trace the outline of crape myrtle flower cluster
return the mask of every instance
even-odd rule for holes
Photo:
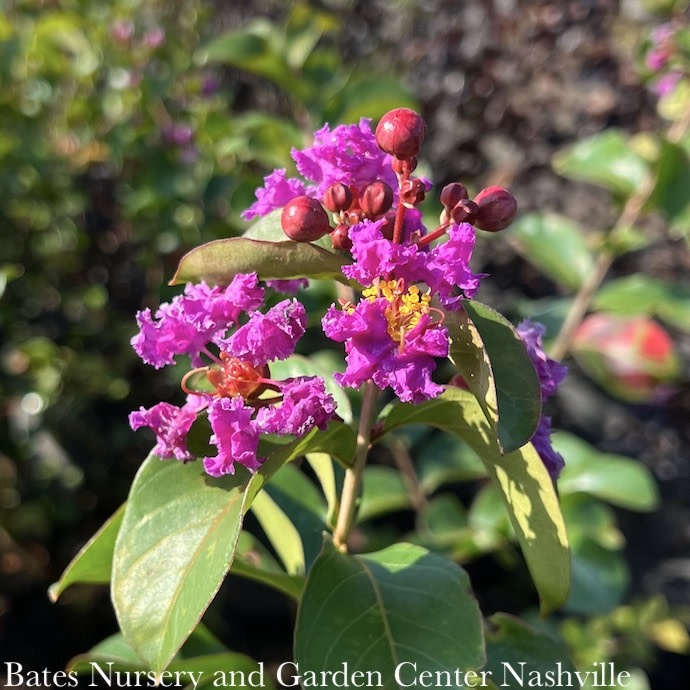
[[[179,355],[189,356],[193,367],[181,382],[188,398],[181,408],[166,402],[130,413],[131,428],[150,427],[158,440],[153,452],[160,457],[189,461],[194,457],[187,446],[187,435],[200,413],[206,412],[212,431],[210,443],[217,447],[217,455],[203,458],[204,468],[212,477],[233,473],[235,461],[254,471],[263,464],[257,453],[260,434],[302,435],[314,427],[325,428],[335,411],[335,401],[326,391],[323,379],[316,377],[300,377],[280,381],[270,378],[269,362],[289,357],[306,329],[305,307],[295,299],[283,300],[265,312],[260,311],[264,298],[264,288],[259,286],[256,274],[239,274],[225,288],[188,284],[183,294],[160,306],[153,316],[148,308],[138,314],[139,333],[131,340],[134,349],[144,362],[158,368],[173,364]],[[198,388],[189,387],[194,378],[204,378]]]
[[[333,249],[352,259],[341,270],[350,283],[360,286],[359,293],[330,306],[320,323],[327,338],[344,345],[346,368],[333,376],[340,386],[356,388],[371,380],[381,390],[389,389],[403,402],[419,403],[436,397],[445,389],[432,379],[438,358],[448,357],[450,345],[445,314],[462,309],[462,299],[474,297],[482,277],[469,268],[475,240],[475,228],[494,233],[510,225],[516,213],[516,202],[510,191],[496,185],[480,191],[472,200],[462,183],[449,184],[440,192],[443,209],[438,227],[431,232],[424,227],[419,206],[432,187],[428,179],[412,176],[427,128],[422,116],[404,107],[386,113],[373,133],[369,119],[362,119],[358,125],[325,126],[315,133],[312,147],[291,152],[301,178],[290,178],[284,169],[269,174],[243,218],[250,220],[281,209],[281,225],[288,239],[309,243],[330,235]],[[157,367],[171,364],[178,353],[190,356],[194,368],[189,376],[203,371],[213,391],[193,390],[183,382],[189,400],[181,409],[166,402],[131,414],[132,427],[150,426],[157,435],[159,456],[192,459],[184,440],[200,411],[207,413],[219,455],[203,459],[207,471],[215,475],[231,472],[236,461],[255,471],[262,461],[256,454],[259,433],[301,434],[316,426],[322,429],[335,414],[335,406],[321,379],[309,377],[280,382],[269,379],[268,363],[290,356],[304,329],[304,307],[296,300],[286,300],[264,314],[259,309],[264,296],[255,276],[237,276],[227,288],[188,285],[184,295],[159,308],[155,320],[147,310],[138,315],[140,331],[132,343],[144,361]],[[550,375],[541,378],[547,398],[561,379],[541,349],[540,332],[536,338],[528,328],[524,335],[529,352]],[[549,445],[549,419],[540,425],[538,450],[552,473],[560,467]],[[277,281],[273,286],[291,294],[304,284],[292,281]]]

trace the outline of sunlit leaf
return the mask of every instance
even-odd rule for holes
[[[500,447],[505,452],[511,452],[528,442],[536,430],[541,414],[541,397],[539,381],[523,342],[511,324],[496,311],[478,302],[464,300],[464,311],[448,314],[445,322],[451,338],[450,356],[469,387],[476,397],[497,436]]]
[[[618,130],[610,128],[605,131],[579,141],[569,148],[558,153],[553,160],[554,169],[561,175],[575,179],[593,183],[619,195],[626,197],[635,193],[647,176],[648,170],[646,162],[634,152],[625,134]]]
[[[56,601],[65,589],[71,585],[77,583],[106,584],[110,581],[112,565],[112,559],[115,542],[122,521],[125,506],[123,505],[108,519],[94,535],[80,550],[64,571],[59,581],[49,587],[49,596],[52,601]]]
[[[587,493],[624,508],[640,511],[650,511],[656,509],[659,503],[659,491],[652,475],[640,462],[624,456],[600,452],[580,438],[564,432],[556,432],[552,438],[554,448],[568,459],[559,479],[559,490],[562,495],[574,493]]]
[[[400,404],[392,407],[386,417],[383,433],[407,424],[428,424],[442,429],[463,439],[481,458],[494,482],[501,492],[532,577],[539,593],[542,611],[548,612],[562,605],[566,598],[570,583],[570,568],[568,540],[557,497],[550,478],[540,458],[530,444],[514,452],[503,455],[477,401],[470,392],[457,389],[449,389],[439,398],[417,405]]]
[[[203,281],[213,285],[227,285],[236,274],[256,272],[262,280],[277,279],[316,278],[333,279],[346,282],[341,270],[347,262],[343,257],[310,243],[290,241],[278,242],[270,242],[237,237],[213,241],[195,248],[183,256],[170,285]]]
[[[573,291],[579,289],[594,267],[594,256],[587,243],[585,232],[575,221],[555,213],[534,212],[520,216],[511,226],[507,232],[509,237],[515,241],[523,257],[556,283]]]
[[[317,672],[341,670],[343,663],[347,663],[350,675],[358,671],[379,673],[372,685],[393,690],[423,671],[446,671],[452,675],[457,667],[464,670],[477,669],[484,662],[484,653],[481,616],[464,570],[449,560],[413,545],[400,543],[379,552],[354,556],[341,553],[327,540],[309,575],[299,610],[295,638],[295,659],[301,668]]]

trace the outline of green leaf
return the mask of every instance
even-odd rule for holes
[[[553,447],[568,459],[558,482],[560,494],[565,495],[579,493],[587,493],[620,507],[640,511],[652,511],[658,507],[660,498],[658,488],[650,472],[636,460],[620,455],[602,453],[578,437],[558,431],[552,437]]]
[[[263,216],[256,220],[242,235],[243,238],[272,242],[282,242],[286,241],[286,236],[281,224],[282,208],[278,208]]]
[[[363,479],[363,491],[357,518],[361,522],[377,516],[411,508],[412,504],[409,493],[399,471],[389,467],[370,465],[365,468]]]
[[[486,638],[487,650],[487,663],[484,669],[491,674],[491,680],[496,687],[518,688],[549,685],[553,687],[555,683],[550,683],[548,674],[553,674],[558,667],[564,673],[570,673],[573,680],[576,669],[568,657],[568,649],[564,644],[537,630],[523,621],[504,613],[496,613],[489,618]]]
[[[586,234],[579,224],[570,219],[555,213],[532,212],[521,216],[513,223],[508,231],[509,237],[515,240],[519,250],[523,257],[556,283],[572,291],[579,289],[594,267],[594,257],[586,241]]]
[[[276,508],[282,512],[286,519],[292,525],[298,539],[303,561],[300,569],[293,571],[302,575],[307,570],[320,552],[324,532],[327,528],[327,508],[322,495],[314,484],[297,467],[288,464],[282,467],[272,478],[265,490],[274,502]],[[288,545],[279,546],[279,541],[283,538],[287,539],[291,531],[286,525],[284,534],[274,525],[271,529],[273,534],[272,541],[274,548],[284,550]],[[293,573],[288,567],[288,572]]]
[[[300,575],[288,575],[278,564],[263,545],[250,533],[243,531],[241,535],[235,556],[231,567],[230,574],[246,578],[269,586],[285,594],[298,601],[304,586],[305,578]]]
[[[77,583],[106,584],[110,581],[111,576],[113,552],[116,539],[123,518],[125,506],[123,505],[108,519],[94,535],[80,550],[67,567],[58,581],[49,587],[49,597],[54,603],[64,591],[71,585]]]
[[[344,474],[342,468],[334,463],[330,455],[323,453],[308,453],[305,457],[311,468],[318,480],[328,505],[328,524],[334,526],[339,506],[339,500]]]
[[[549,475],[534,448],[529,444],[514,452],[504,455],[500,451],[477,400],[469,392],[457,389],[448,389],[439,398],[417,405],[400,404],[390,408],[382,432],[386,433],[406,424],[426,424],[440,428],[463,439],[480,457],[501,493],[540,598],[542,612],[546,613],[560,606],[566,599],[570,583],[570,569],[568,540],[557,497]]]
[[[682,284],[672,283],[642,274],[633,274],[626,277],[608,281],[599,290],[594,298],[593,305],[596,310],[607,311],[621,315],[644,315],[657,317],[669,324],[686,332],[690,332],[690,289]]]
[[[445,322],[451,338],[450,356],[471,390],[475,395],[486,417],[497,436],[500,448],[505,452],[516,450],[528,442],[536,430],[541,414],[541,397],[539,380],[523,342],[511,324],[496,311],[478,302],[464,300],[464,311],[448,314]]]
[[[205,474],[200,463],[195,462],[184,464],[162,461],[151,455],[143,464],[134,480],[115,548],[113,564],[112,597],[121,630],[142,661],[155,671],[163,671],[197,623],[219,587],[231,564],[240,531],[244,509],[244,489],[248,481],[248,474],[240,467],[235,475],[214,479]]]
[[[270,242],[237,237],[211,241],[192,250],[183,256],[170,285],[204,281],[212,285],[228,285],[236,274],[256,272],[261,280],[278,279],[315,278],[334,279],[347,282],[341,271],[343,265],[349,262],[342,257],[310,243],[289,241],[279,242]]]
[[[553,160],[553,166],[557,173],[569,178],[589,182],[604,188],[615,194],[625,197],[633,195],[648,175],[648,168],[644,160],[633,151],[626,135],[618,130],[610,128],[603,132],[579,141],[571,147],[558,153]]]
[[[309,575],[299,610],[295,636],[295,658],[301,669],[317,672],[342,670],[345,662],[351,675],[357,671],[379,673],[370,684],[392,690],[401,687],[394,676],[398,666],[402,682],[414,675],[412,664],[416,664],[416,674],[426,671],[453,673],[456,668],[469,670],[478,668],[484,661],[482,623],[478,605],[471,592],[468,576],[461,567],[418,546],[400,543],[378,552],[356,556],[341,553],[327,540]]]
[[[195,53],[194,60],[198,65],[205,65],[209,63],[220,63],[242,69],[270,80],[290,94],[300,99],[305,95],[306,85],[302,83],[297,74],[292,71],[284,56],[284,35],[280,27],[266,20],[259,19],[237,31],[231,32],[216,38]]]
[[[664,215],[672,226],[677,225],[679,220],[685,221],[690,214],[690,157],[687,150],[683,146],[663,139],[660,155],[656,165],[655,186],[648,203],[651,208],[659,209]]]
[[[257,494],[252,503],[251,509],[284,566],[288,574],[292,575],[305,573],[305,563],[304,550],[299,532],[290,519],[279,507],[265,490]]]
[[[629,573],[624,559],[620,552],[607,549],[592,540],[585,538],[572,550],[572,587],[565,607],[568,611],[585,615],[600,615],[612,610],[622,601],[629,584]]]

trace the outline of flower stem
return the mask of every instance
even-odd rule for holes
[[[371,441],[371,433],[376,410],[376,403],[378,396],[378,389],[371,380],[364,384],[362,405],[355,451],[352,467],[347,469],[344,480],[339,511],[333,537],[334,544],[341,551],[346,552],[348,538],[354,520],[362,478]]]

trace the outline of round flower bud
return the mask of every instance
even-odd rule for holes
[[[281,215],[281,225],[285,233],[290,239],[301,242],[316,241],[331,230],[327,213],[318,201],[306,196],[298,196],[286,204]]]
[[[340,224],[330,233],[333,249],[337,251],[348,251],[352,248],[353,244],[348,234],[349,228],[346,224]]]
[[[371,218],[375,218],[384,214],[392,207],[394,196],[392,188],[385,181],[377,180],[367,185],[362,191],[360,197],[360,208]]]
[[[349,209],[353,201],[353,194],[350,188],[342,182],[336,182],[328,187],[324,195],[323,201],[325,208],[332,212],[337,213]]]
[[[463,199],[458,201],[452,209],[450,215],[454,223],[458,224],[466,222],[474,225],[479,208],[475,202],[468,199]]]
[[[467,191],[464,185],[458,182],[454,182],[443,187],[440,194],[440,200],[443,206],[449,210],[453,209],[459,201],[469,199]]]
[[[383,116],[377,126],[375,134],[378,146],[385,152],[390,154],[399,159],[409,159],[417,156],[427,132],[427,126],[421,115],[407,108],[399,108],[390,111]]]
[[[478,193],[474,200],[479,208],[474,223],[477,228],[490,232],[498,232],[508,227],[515,217],[517,210],[517,203],[513,195],[505,188],[498,186],[490,186]]]

